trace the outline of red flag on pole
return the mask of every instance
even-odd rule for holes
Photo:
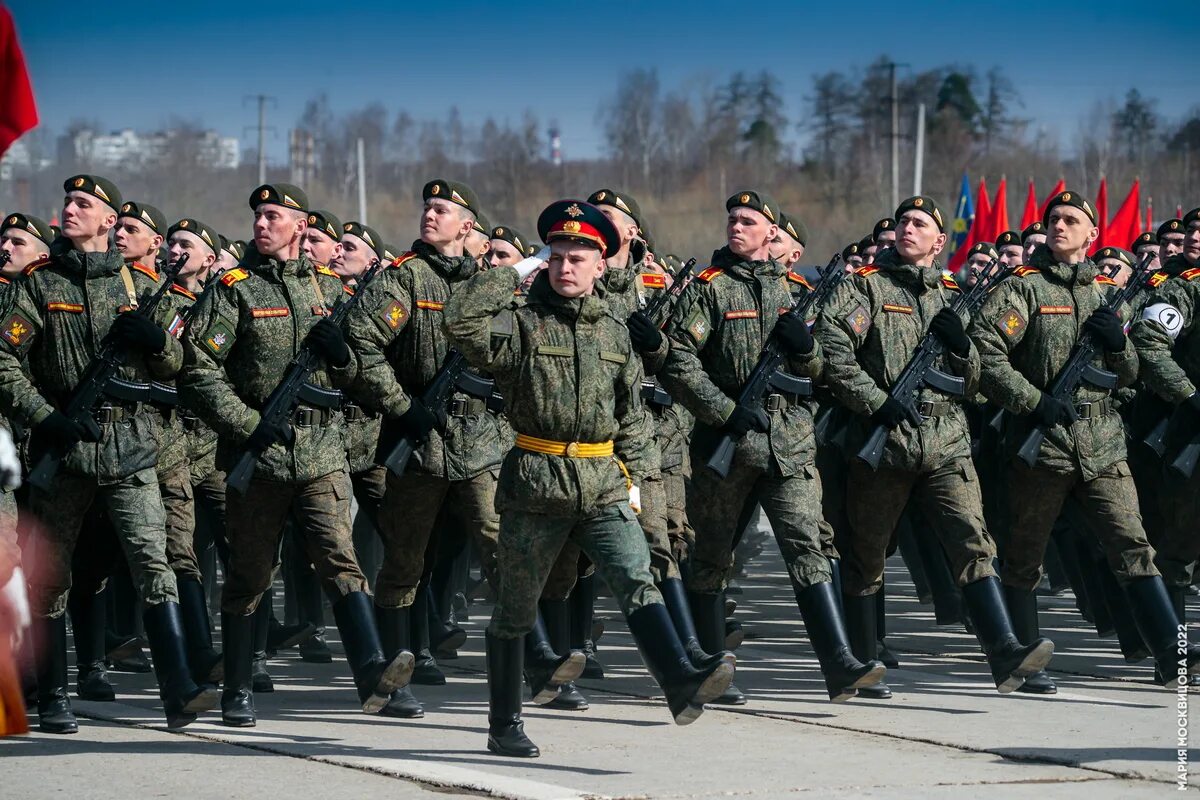
[[[1021,229],[1022,231],[1040,218],[1034,182],[1031,178],[1028,184],[1027,196],[1021,218]]]
[[[1106,177],[1102,177],[1095,199],[1095,205],[1099,235],[1089,250],[1089,255],[1093,255],[1102,247],[1110,244],[1108,237],[1108,210]]]
[[[5,98],[0,104],[0,155],[7,151],[14,141],[38,124],[38,115],[23,56],[18,42],[14,22],[6,7],[0,4],[0,97]]]
[[[965,262],[968,252],[973,245],[985,239],[987,232],[991,230],[991,212],[985,178],[981,178],[976,201],[974,221],[965,241],[954,253],[947,266],[948,272],[957,272]]]
[[[1007,199],[1006,178],[1002,177],[992,204],[990,230],[984,239],[993,243],[1001,234],[1009,229],[1009,222],[1007,206]]]
[[[1111,246],[1126,247],[1136,239],[1140,233],[1140,179],[1135,179],[1127,196],[1116,213],[1112,217],[1107,229]]]
[[[1182,219],[1183,217],[1182,205],[1177,203],[1176,214],[1176,219]]]
[[[1064,180],[1060,178],[1055,186],[1042,203],[1039,209],[1038,216],[1038,220],[1043,217],[1051,199],[1066,189]]]

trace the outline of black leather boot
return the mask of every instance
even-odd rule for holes
[[[551,648],[555,653],[570,653],[570,613],[568,600],[540,600],[539,606]],[[589,707],[588,702],[572,680],[559,684],[557,694],[549,703],[545,704],[547,708],[574,711],[584,711]]]
[[[1185,641],[1184,650],[1180,652],[1180,624],[1171,598],[1161,576],[1135,578],[1124,587],[1128,598],[1133,617],[1144,640],[1154,656],[1156,664],[1155,679],[1160,684],[1174,689],[1177,685],[1180,663],[1183,660],[1188,675],[1200,674],[1200,648]]]
[[[693,665],[699,669],[705,668],[720,660],[721,656],[710,654],[704,651],[699,642],[699,638],[683,582],[679,579],[668,578],[663,580],[658,586],[679,638]],[[731,663],[737,663],[735,658]]]
[[[679,639],[668,611],[664,605],[656,603],[639,608],[627,617],[628,625],[647,667],[664,692],[671,713],[676,724],[685,726],[696,720],[703,712],[703,706],[723,695],[731,683],[734,675],[734,667],[725,657],[727,653],[722,652],[717,662],[704,669],[697,669],[693,666]]]
[[[1167,586],[1167,592],[1180,624],[1186,626],[1186,586]],[[1175,680],[1175,675],[1167,676],[1163,675],[1160,668],[1156,665],[1155,672],[1155,681],[1161,683],[1166,683]],[[1200,674],[1188,674],[1188,686],[1200,686]],[[1114,621],[1117,622],[1118,636],[1121,636],[1119,613],[1114,610]],[[1124,606],[1124,611],[1129,623],[1133,624],[1132,614],[1129,613],[1128,606]],[[1138,642],[1141,642],[1140,632],[1136,637]],[[1124,643],[1121,647],[1124,651]]]
[[[441,670],[432,654],[431,643],[431,616],[433,612],[431,600],[432,595],[426,578],[422,582],[410,611],[410,621],[412,637],[412,650],[415,659],[412,677],[412,683],[420,685],[443,685],[447,682],[445,675]]]
[[[838,600],[830,582],[821,582],[797,591],[796,598],[804,622],[824,675],[829,697],[833,702],[843,702],[855,696],[862,689],[878,685],[886,673],[884,665],[876,660],[859,661],[852,652]]]
[[[363,712],[372,714],[380,712],[387,704],[394,690],[408,685],[412,676],[414,660],[410,652],[402,651],[391,659],[385,658],[374,618],[371,598],[365,592],[351,592],[340,598],[333,606],[334,615],[354,678]]]
[[[198,714],[213,709],[219,701],[219,690],[212,684],[198,684],[193,680],[188,663],[182,616],[179,605],[174,602],[164,602],[148,607],[142,616],[166,717],[169,728],[180,728],[195,721]]]
[[[37,706],[39,718],[39,729],[43,732],[53,734],[72,734],[78,732],[78,725],[69,700],[67,669],[66,620],[64,615],[56,618],[35,618],[33,624],[36,647],[37,693]]]
[[[403,652],[412,657],[409,643],[411,634],[409,621],[410,607],[385,608],[375,604],[374,613],[385,658],[393,660]],[[412,693],[411,687],[407,685],[393,690],[387,703],[379,713],[384,716],[406,719],[420,718],[424,716],[423,707]]]
[[[105,661],[105,640],[106,610],[103,592],[99,593],[71,590],[68,597],[68,611],[71,619],[75,649],[77,672],[77,694],[81,700],[110,702],[115,700],[115,690],[109,678]]]
[[[221,653],[214,649],[205,593],[201,582],[193,578],[177,576],[177,583],[180,600],[180,607],[187,644],[188,660],[193,680],[198,683],[218,684],[223,678],[223,658]]]
[[[877,658],[889,669],[899,669],[898,659],[890,649],[886,641],[887,628],[886,603],[886,582],[882,582],[879,590],[875,595],[875,633],[877,637]]]
[[[538,757],[540,752],[536,745],[525,735],[521,719],[522,685],[522,660],[524,644],[521,638],[502,639],[487,633],[485,638],[489,700],[489,725],[487,746],[489,751],[499,755],[526,758]]]
[[[256,715],[253,699],[251,676],[251,668],[254,634],[254,614],[238,615],[222,613],[222,634],[224,669],[224,685],[221,697],[222,721],[224,725],[234,727],[255,727]]]
[[[1097,569],[1100,574],[1105,598],[1125,663],[1138,663],[1150,657],[1150,652],[1143,640],[1131,613],[1126,596],[1105,558],[1101,557],[1097,562]],[[1182,591],[1180,591],[1179,602],[1176,606],[1177,615],[1182,620]],[[1167,592],[1171,594],[1171,586]]]
[[[524,637],[523,673],[531,691],[533,703],[546,706],[558,697],[560,686],[578,679],[584,669],[585,658],[582,652],[573,649],[560,657],[551,645],[545,622],[540,612],[533,628]]]
[[[1044,669],[1053,655],[1054,645],[1049,639],[1039,638],[1024,646],[1017,638],[1004,603],[999,579],[993,575],[973,582],[963,587],[963,596],[989,664],[997,690],[1002,694],[1012,692],[1021,686],[1028,677]]]
[[[1004,586],[1003,591],[1006,604],[1012,623],[1013,630],[1020,642],[1031,642],[1040,638],[1038,619],[1037,600],[1035,593],[1009,586]],[[1017,690],[1023,693],[1036,694],[1056,694],[1057,685],[1043,669],[1027,677],[1025,681]]]
[[[261,598],[253,616],[253,645],[251,673],[251,685],[254,693],[259,694],[274,692],[273,680],[267,668],[267,652],[273,606],[272,594],[269,589]]]
[[[583,651],[586,661],[582,677],[590,679],[602,679],[604,675],[604,668],[597,655],[595,644],[603,630],[603,624],[596,620],[594,616],[595,588],[596,574],[580,575],[569,597],[571,634],[570,643],[571,649]],[[596,629],[598,623],[600,627],[598,633]]]
[[[723,593],[706,593],[688,592],[687,597],[701,648],[707,653],[730,652],[724,645],[726,637]],[[746,695],[731,682],[721,695],[707,702],[717,705],[744,705],[747,701]]]
[[[306,569],[297,568],[292,575],[298,608],[299,622],[306,625],[310,632],[298,641],[299,652],[302,660],[309,663],[332,663],[332,655],[325,637],[324,606],[324,596],[319,579],[314,570],[306,564]]]
[[[443,559],[433,571],[429,579],[427,603],[430,617],[430,648],[435,657],[453,659],[457,658],[457,650],[464,645],[467,639],[467,632],[455,623],[453,612],[453,587],[456,559]],[[466,552],[465,546],[462,552]]]
[[[853,656],[864,665],[877,661],[879,638],[877,632],[877,607],[876,594],[861,596],[844,595],[842,599],[844,617],[848,640]],[[860,698],[884,700],[892,698],[892,692],[882,678],[874,684],[859,688],[856,693]]]

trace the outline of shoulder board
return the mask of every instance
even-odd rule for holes
[[[1023,277],[1033,274],[1039,274],[1040,270],[1036,268],[1027,266],[1022,266],[1013,271],[1014,276]]]
[[[953,291],[962,291],[961,287],[953,277],[948,275],[942,275],[942,284],[944,287]]]
[[[856,270],[854,274],[865,277],[878,273],[880,268],[872,265],[862,267]]]
[[[47,255],[39,258],[27,265],[23,270],[23,274],[27,276],[50,263],[50,257]]]
[[[1200,276],[1200,267],[1196,267],[1183,271],[1185,272],[1180,273],[1180,277],[1186,280],[1192,280]]]
[[[136,261],[129,265],[131,269],[135,270],[144,274],[157,282],[159,275],[154,269]]]
[[[666,279],[664,275],[657,273],[642,273],[640,277],[644,287],[661,289],[666,287]]]
[[[804,276],[789,270],[786,274],[788,280],[802,285],[811,291],[813,287],[811,285]]]
[[[317,264],[319,265],[315,265],[315,270],[320,274],[337,278],[337,274],[331,269],[327,266]]]
[[[402,265],[407,261],[417,256],[416,251],[407,251],[394,260],[391,265],[393,267],[398,267]]]
[[[172,284],[170,291],[193,300],[196,300],[196,295],[192,292],[184,287],[176,283],[177,284]]]
[[[1103,275],[1097,275],[1094,282],[1099,284],[1106,285],[1117,285],[1115,281],[1111,278],[1107,276]]]
[[[245,268],[238,268],[230,269],[221,276],[220,280],[223,285],[230,286],[249,277],[251,275]]]
[[[0,276],[0,284],[10,284],[11,282],[12,281],[8,278],[3,276]]]
[[[723,268],[715,267],[708,267],[697,275],[697,279],[707,282],[711,282],[716,277],[724,272]]]
[[[353,296],[355,293],[355,288],[348,285],[343,285],[343,291],[348,295]]]
[[[1148,283],[1151,287],[1157,287],[1167,280],[1169,278],[1169,274],[1165,272],[1160,271],[1155,273],[1149,278]]]

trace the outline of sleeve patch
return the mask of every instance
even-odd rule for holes
[[[84,309],[83,304],[63,302],[49,302],[46,307],[48,311],[75,313],[83,313]]]
[[[0,332],[0,337],[15,347],[23,345],[29,335],[33,330],[33,326],[22,314],[14,313],[6,319]]]
[[[444,307],[444,303],[430,300],[417,300],[416,303],[417,308],[425,310],[438,311],[442,311]]]
[[[1009,307],[1002,315],[998,324],[1000,331],[1010,338],[1019,334],[1026,326],[1027,322],[1015,308]]]
[[[871,319],[864,306],[859,305],[844,318],[852,331],[857,335],[861,335],[867,331],[871,325]]]
[[[1067,305],[1043,305],[1039,306],[1038,313],[1041,315],[1070,315],[1074,313],[1074,307]]]
[[[757,309],[746,309],[742,310],[734,310],[726,311],[723,316],[725,320],[744,319],[754,319],[758,318],[759,314]]]
[[[402,303],[398,300],[394,300],[379,313],[385,324],[392,330],[396,330],[400,328],[407,316],[407,312]]]
[[[273,307],[251,308],[250,311],[251,316],[256,319],[265,318],[273,318],[286,317],[290,316],[290,309],[285,306],[281,307]]]
[[[1163,327],[1172,340],[1177,338],[1183,327],[1183,315],[1177,307],[1169,303],[1159,302],[1147,307],[1142,311],[1141,319],[1154,321]]]
[[[235,339],[235,335],[229,324],[222,319],[217,318],[203,336],[202,343],[215,355],[223,355],[232,345]]]
[[[698,346],[702,345],[711,331],[709,322],[704,313],[703,309],[697,309],[689,318],[684,327],[691,336]]]
[[[911,306],[895,304],[883,304],[882,308],[885,312],[896,313],[901,313],[910,315],[913,314],[913,309]]]

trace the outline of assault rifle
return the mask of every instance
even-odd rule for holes
[[[650,299],[642,310],[646,317],[656,324],[665,324],[665,317],[669,316],[670,309],[687,288],[695,279],[697,274],[694,269],[697,260],[693,257],[680,266],[678,270],[671,275],[672,281],[671,287]]]

